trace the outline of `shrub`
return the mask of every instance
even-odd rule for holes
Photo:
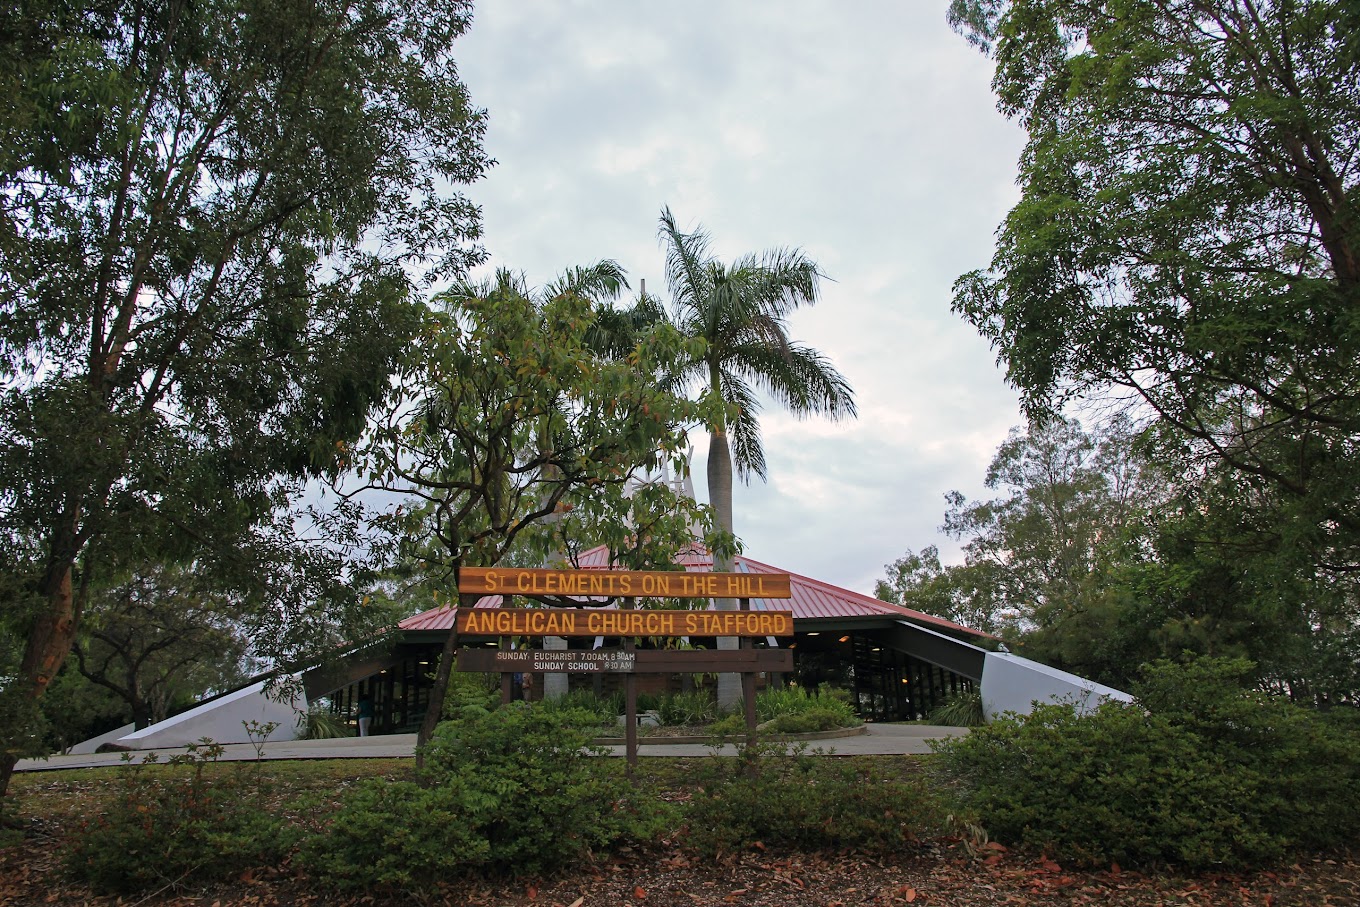
[[[593,733],[605,728],[615,728],[617,714],[613,710],[613,703],[608,699],[603,699],[588,691],[572,691],[562,696],[543,700],[535,705],[540,709],[558,716],[577,727],[590,729]]]
[[[1316,715],[1289,704],[1242,691],[1233,681],[1242,664],[1207,660],[1195,666],[1155,666],[1138,692],[1147,708],[1110,702],[1082,717],[1071,704],[1039,705],[1029,717],[1006,716],[938,747],[943,770],[954,780],[963,803],[998,840],[1035,846],[1057,856],[1086,863],[1171,861],[1192,868],[1233,867],[1280,859],[1289,852],[1354,843],[1360,824],[1351,807],[1360,791],[1360,759],[1354,738],[1331,729]]]
[[[778,689],[768,689],[758,694],[756,702],[757,717],[760,722],[769,722],[786,715],[794,715],[810,711],[838,715],[837,723],[830,727],[848,727],[858,725],[860,721],[843,691],[834,690],[807,692],[803,687],[785,687]]]
[[[476,873],[542,874],[582,858],[595,849],[652,839],[665,824],[664,805],[626,782],[621,762],[603,757],[577,722],[582,712],[569,713],[515,703],[495,711],[440,725],[425,752],[424,788],[409,784],[363,786],[347,799],[329,829],[303,850],[302,861],[339,888],[428,887],[442,879]]]
[[[858,719],[851,717],[851,724],[846,724],[846,715],[842,710],[818,706],[799,712],[781,714],[760,727],[764,733],[793,734],[822,732],[859,724]]]
[[[957,727],[977,727],[987,723],[980,690],[974,690],[968,692],[956,693],[948,697],[945,702],[930,713],[929,722],[934,725]]]
[[[455,671],[450,674],[449,684],[443,710],[443,717],[455,720],[470,716],[485,714],[497,708],[500,702],[499,681],[495,674]]]
[[[122,894],[153,888],[174,888],[229,877],[249,867],[275,863],[291,846],[292,834],[264,809],[265,790],[258,763],[238,763],[210,778],[205,770],[221,755],[222,747],[206,741],[168,759],[172,772],[157,771],[155,753],[139,764],[128,763],[121,767],[115,792],[100,815],[86,822],[66,860],[71,871],[99,893]]]
[[[712,737],[719,738],[744,735],[748,732],[744,717],[738,713],[729,713],[715,721],[708,727],[708,732]]]
[[[923,834],[936,830],[943,824],[937,799],[921,779],[865,777],[850,763],[805,755],[785,756],[782,749],[759,746],[748,756],[708,759],[700,770],[700,788],[693,796],[686,815],[686,844],[707,857],[760,844],[811,851],[852,847],[864,853],[898,852]]]
[[[664,695],[659,699],[657,710],[661,724],[669,726],[682,726],[706,724],[717,717],[718,711],[716,700],[706,691],[687,691]]]
[[[345,719],[323,706],[313,706],[304,714],[300,736],[304,739],[327,739],[353,736],[353,730]]]

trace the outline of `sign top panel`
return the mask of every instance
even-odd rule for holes
[[[791,597],[790,575],[786,574],[701,573],[659,571],[565,570],[533,568],[501,568],[463,567],[460,572],[460,593],[536,596],[597,597],[743,598],[786,599]]]

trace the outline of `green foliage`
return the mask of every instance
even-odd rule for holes
[[[79,673],[69,661],[51,684],[39,704],[44,719],[42,725],[46,730],[44,738],[44,753],[61,752],[78,743],[132,722],[127,704],[106,688],[93,683]]]
[[[990,268],[966,274],[955,285],[954,308],[991,342],[1036,425],[1078,399],[1132,407],[1148,415],[1149,439],[1168,475],[1167,531],[1156,533],[1156,563],[1127,577],[1125,597],[1090,601],[1093,617],[1048,640],[1047,651],[1093,650],[1113,636],[1112,651],[1096,661],[1138,665],[1144,643],[1173,658],[1182,646],[1203,653],[1248,655],[1260,663],[1259,681],[1319,703],[1360,697],[1354,654],[1360,622],[1360,447],[1360,320],[1360,218],[1356,217],[1360,57],[1355,4],[1349,0],[1247,3],[1238,0],[1168,3],[1145,0],[952,0],[950,20],[993,57],[999,108],[1026,128],[1029,141],[1020,161],[1021,198],[1002,224]]]
[[[728,853],[759,844],[812,851],[851,848],[866,853],[896,853],[939,828],[943,819],[937,799],[922,778],[864,776],[853,764],[801,754],[785,756],[782,749],[758,747],[751,753],[735,758],[717,757],[705,760],[698,770],[699,788],[687,809],[685,843],[707,857]]]
[[[930,724],[955,727],[977,727],[987,723],[980,690],[952,694],[945,702],[930,713],[929,718]]]
[[[470,2],[449,0],[343,7],[302,0],[217,0],[163,4],[111,2],[36,3],[0,12],[0,48],[10,100],[0,138],[0,535],[24,602],[25,671],[6,686],[36,700],[76,640],[89,591],[135,562],[201,563],[231,588],[256,646],[281,663],[368,631],[349,594],[335,591],[344,569],[330,532],[292,507],[310,478],[345,471],[349,445],[363,433],[424,313],[416,294],[424,279],[455,277],[480,260],[478,211],[453,188],[476,179],[490,162],[480,149],[484,121],[458,77],[451,46],[471,21]]]
[[[615,701],[618,697],[599,697],[589,690],[575,690],[558,697],[543,700],[538,706],[545,711],[556,714],[561,713],[567,720],[571,720],[583,727],[614,727],[618,715],[622,713],[622,704]]]
[[[787,686],[779,688],[772,688],[759,692],[756,699],[756,710],[758,722],[767,722],[815,712],[819,717],[810,723],[835,722],[826,727],[815,728],[820,731],[836,727],[850,727],[861,723],[849,701],[849,694],[840,689],[824,688],[810,692],[804,687]],[[781,732],[790,733],[795,732],[785,727]]]
[[[861,722],[848,709],[823,706],[812,706],[802,711],[780,714],[761,725],[762,732],[776,734],[799,734],[821,732],[856,726]]]
[[[652,839],[665,824],[663,804],[626,781],[620,761],[602,757],[576,719],[585,712],[561,712],[515,703],[495,711],[441,724],[426,750],[422,784],[367,784],[347,798],[327,831],[305,845],[301,859],[328,883],[343,888],[371,889],[379,885],[401,890],[429,888],[442,879],[478,873],[536,875],[558,869],[595,851]]]
[[[190,772],[159,776],[148,769],[158,760],[152,753],[141,763],[127,764],[120,769],[119,783],[101,813],[85,822],[66,860],[71,872],[100,893],[116,894],[152,890],[174,890],[232,876],[247,868],[275,864],[290,848],[295,836],[286,825],[265,810],[265,784],[256,764],[236,764],[231,771],[208,778],[205,770],[221,753],[221,747],[206,741],[166,760],[169,765],[190,767]]]
[[[661,697],[656,707],[661,725],[676,726],[690,726],[706,724],[715,718],[718,713],[716,701],[711,693],[702,690],[668,693]]]
[[[500,703],[499,681],[497,675],[468,672],[454,671],[450,673],[449,686],[444,705],[444,717],[455,720],[473,716],[486,714],[498,707]]]
[[[1037,847],[1055,856],[1090,864],[1172,862],[1196,869],[1246,866],[1280,859],[1294,851],[1352,845],[1360,833],[1360,821],[1350,807],[1360,793],[1360,738],[1329,726],[1315,714],[1285,702],[1243,692],[1237,684],[1249,664],[1207,660],[1188,667],[1162,663],[1150,672],[1140,705],[1108,703],[1083,716],[1071,704],[1044,704],[1027,717],[1005,716],[938,747],[943,770],[955,784],[963,806],[999,841]]]
[[[306,739],[329,739],[353,736],[354,732],[347,720],[332,712],[328,706],[319,705],[310,707],[303,717],[301,738]]]
[[[724,715],[711,723],[708,727],[708,733],[711,737],[719,739],[742,736],[748,733],[745,718],[740,713],[732,712]]]
[[[639,545],[658,562],[669,562],[682,527],[704,516],[676,497],[656,488],[634,500],[623,493],[630,481],[661,465],[684,469],[684,425],[704,412],[652,379],[670,361],[688,354],[693,344],[663,324],[640,335],[626,357],[609,358],[590,345],[597,303],[616,297],[627,284],[620,267],[606,261],[568,272],[568,276],[540,291],[528,287],[522,277],[505,270],[479,284],[461,283],[440,294],[402,368],[400,385],[355,464],[372,485],[413,496],[417,506],[387,514],[382,524],[402,541],[402,552],[441,576],[459,564],[495,565],[510,556],[561,557],[588,538],[593,546],[605,534],[619,543],[618,557]],[[623,528],[639,523],[649,529],[626,546]]]
[[[92,592],[74,651],[76,667],[85,677],[124,700],[138,729],[165,719],[168,715],[197,701],[206,691],[228,689],[241,685],[247,677],[243,669],[248,642],[240,627],[245,609],[238,597],[212,588],[215,580],[192,566],[156,563],[136,565],[126,574]]]

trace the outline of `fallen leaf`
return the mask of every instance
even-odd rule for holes
[[[581,907],[584,903],[584,896],[580,896],[574,901],[568,907]]]
[[[646,890],[639,886],[638,885],[634,890],[634,896],[640,899],[644,899],[648,896]]]

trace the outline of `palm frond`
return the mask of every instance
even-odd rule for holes
[[[729,418],[727,426],[737,478],[748,484],[753,475],[765,480],[767,476],[766,462],[760,437],[759,424],[760,402],[752,387],[738,375],[728,372],[723,374],[723,397],[725,402],[736,409],[735,415]]]
[[[736,348],[729,358],[729,368],[767,392],[782,406],[797,417],[819,415],[834,419],[856,417],[857,411],[852,389],[844,376],[821,353],[806,345],[791,343],[781,349],[758,342]]]
[[[710,296],[709,257],[709,237],[701,227],[687,234],[680,231],[668,206],[663,209],[660,220],[659,236],[666,250],[666,282],[678,307],[691,313],[701,313],[706,299]],[[677,321],[688,320],[682,316]]]
[[[551,298],[568,294],[579,296],[596,302],[616,299],[629,286],[625,269],[613,260],[603,260],[592,265],[572,267],[544,288],[544,297]]]

